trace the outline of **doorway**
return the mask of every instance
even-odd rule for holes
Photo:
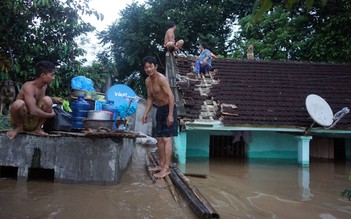
[[[211,135],[210,138],[210,157],[217,157],[238,158],[244,158],[245,156],[245,143],[241,136],[240,141],[233,143],[234,136],[216,135]]]
[[[345,140],[344,138],[337,138],[317,137],[313,137],[313,138],[310,143],[310,157],[312,158],[331,159],[335,161],[345,161],[346,157],[346,153]]]

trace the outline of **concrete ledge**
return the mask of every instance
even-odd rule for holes
[[[49,136],[39,136],[24,134],[18,135],[15,139],[11,140],[7,138],[6,133],[0,133],[0,166],[5,167],[18,167],[17,176],[28,178],[29,169],[33,168],[54,169],[54,182],[84,183],[95,184],[119,184],[123,173],[131,160],[134,146],[134,139],[112,137],[108,138],[85,137]]]

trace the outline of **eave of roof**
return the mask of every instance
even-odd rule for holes
[[[276,132],[281,132],[294,134],[301,135],[309,135],[322,134],[339,135],[343,137],[351,137],[351,130],[343,129],[326,129],[322,127],[312,127],[306,134],[306,128],[304,127],[260,127],[251,125],[247,126],[224,126],[219,120],[211,122],[202,122],[198,121],[192,122],[185,122],[185,126],[186,130],[190,130],[213,131],[253,131]]]

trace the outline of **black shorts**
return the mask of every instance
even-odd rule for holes
[[[177,112],[176,105],[174,105],[173,112],[173,116],[174,120],[173,124],[169,127],[167,125],[167,119],[169,112],[169,108],[168,104],[166,105],[164,105],[157,108],[156,117],[156,130],[155,137],[169,137],[176,136],[178,135],[177,126]]]

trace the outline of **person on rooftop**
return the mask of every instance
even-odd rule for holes
[[[176,24],[172,21],[168,21],[168,29],[166,32],[164,40],[164,46],[166,49],[166,56],[168,56],[181,49],[184,43],[184,40],[181,39],[176,42],[175,40],[175,36],[174,32],[176,29]]]
[[[197,77],[201,74],[208,74],[212,67],[211,63],[212,59],[212,52],[208,49],[208,45],[205,43],[201,43],[200,45],[200,49],[201,51],[199,56],[195,63],[195,73]]]

